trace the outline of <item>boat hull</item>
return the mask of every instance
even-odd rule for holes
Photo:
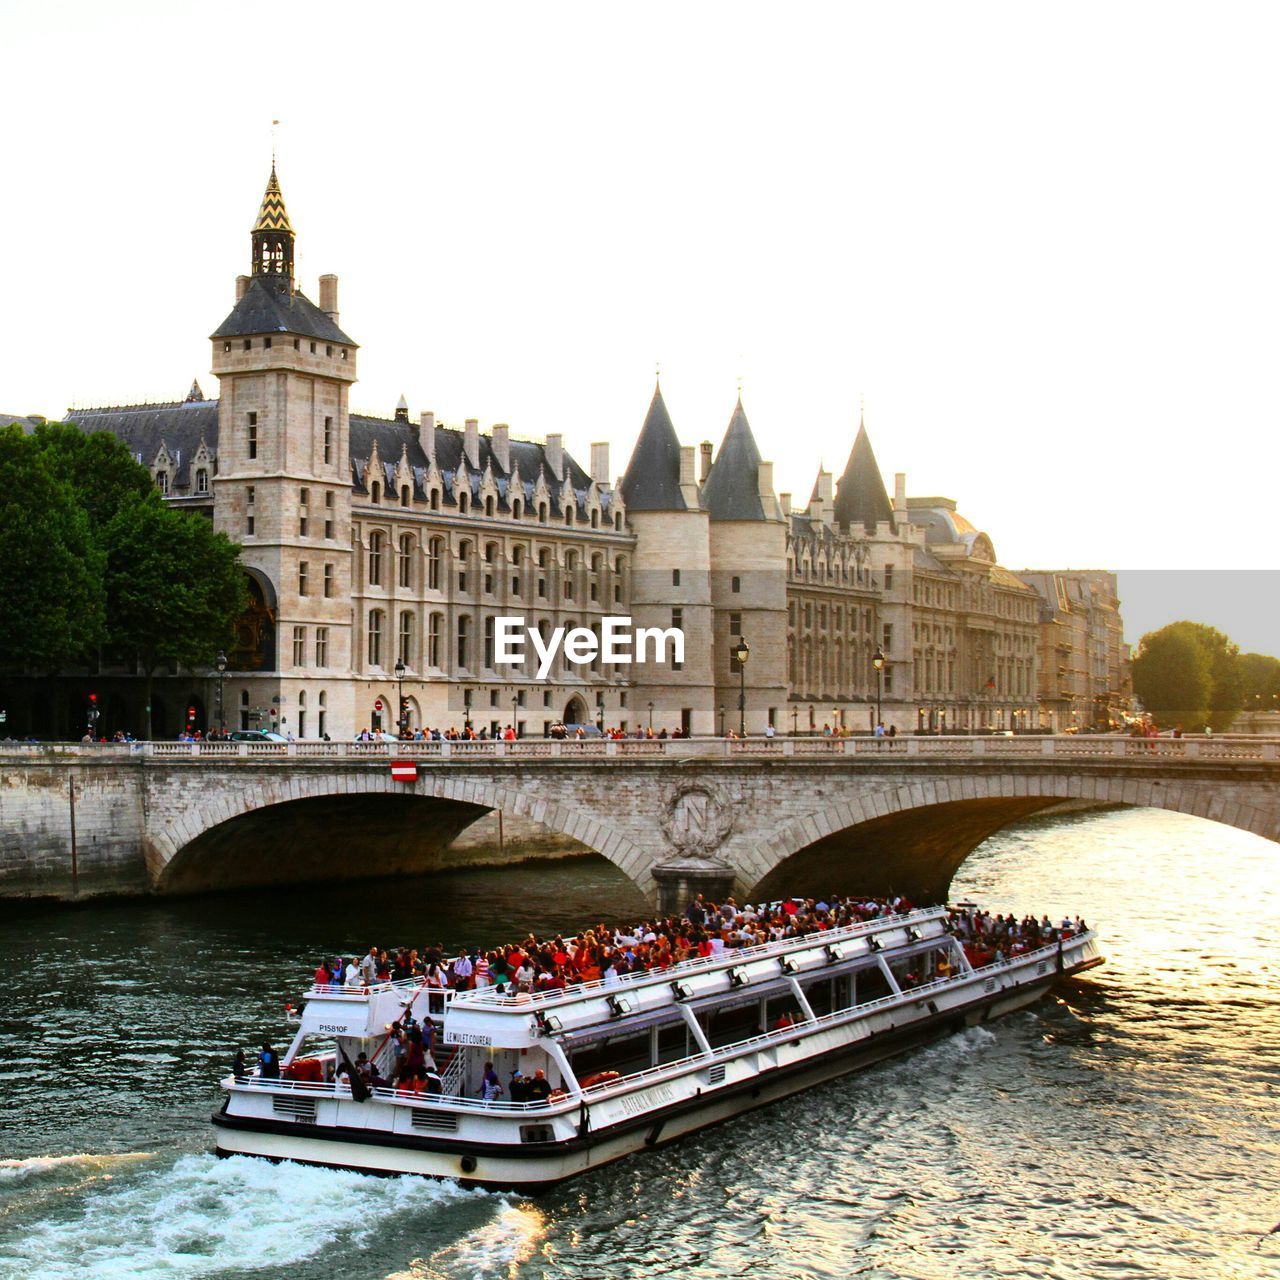
[[[820,1084],[868,1067],[949,1034],[1034,1004],[1064,975],[1053,973],[1041,980],[1001,989],[968,1003],[785,1066],[766,1071],[731,1086],[652,1110],[594,1132],[584,1123],[573,1140],[541,1144],[482,1143],[434,1136],[411,1136],[366,1129],[301,1125],[285,1120],[218,1113],[212,1118],[218,1129],[216,1152],[222,1157],[240,1154],[385,1175],[411,1174],[451,1179],[492,1189],[538,1192],[633,1153],[664,1145]],[[1076,973],[1098,961],[1072,966]]]

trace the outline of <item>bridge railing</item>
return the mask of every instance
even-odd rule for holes
[[[1010,758],[1019,759],[1050,758],[1077,760],[1265,762],[1280,761],[1280,738],[1242,735],[1143,739],[1115,736],[901,736],[895,737],[783,737],[647,739],[549,739],[394,742],[348,742],[324,741],[266,742],[0,743],[0,759],[49,759],[53,758],[185,760],[219,764],[242,760],[365,760],[373,764],[398,760],[437,763],[483,760],[543,761],[591,758],[616,760],[689,759],[727,759],[732,760],[856,758],[870,763],[876,760]]]

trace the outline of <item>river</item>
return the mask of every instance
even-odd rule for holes
[[[1280,1233],[1259,1240],[1280,1218],[1280,878],[1276,845],[1225,827],[1148,809],[1034,819],[991,838],[964,866],[952,892],[1002,910],[1081,914],[1101,932],[1108,963],[1035,1007],[654,1152],[631,1158],[536,1199],[213,1156],[208,1115],[220,1102],[215,1082],[236,1046],[284,1035],[282,1004],[302,993],[319,955],[404,940],[479,943],[641,913],[643,904],[613,868],[594,860],[458,873],[401,883],[218,898],[23,911],[0,920],[0,954],[7,956],[0,1073],[0,1277],[116,1278],[289,1276],[291,1280],[442,1280],[446,1278],[808,1277],[1222,1280],[1280,1275]]]

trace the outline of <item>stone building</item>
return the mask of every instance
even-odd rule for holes
[[[337,277],[321,276],[317,305],[299,290],[294,274],[294,234],[274,169],[251,233],[251,271],[237,280],[233,309],[211,336],[217,400],[194,383],[183,402],[70,411],[82,429],[112,431],[146,465],[169,502],[205,517],[242,545],[252,602],[237,627],[224,685],[205,672],[161,676],[152,720],[158,737],[217,723],[218,690],[227,727],[272,728],[301,737],[349,737],[365,728],[450,726],[541,735],[554,723],[690,733],[872,731],[878,716],[899,732],[979,732],[1034,729],[1043,722],[1036,695],[1060,699],[1048,665],[1067,631],[1084,656],[1072,702],[1092,706],[1114,690],[1119,617],[1101,574],[1081,586],[1093,612],[1045,610],[1047,574],[1018,578],[998,565],[992,541],[942,497],[909,498],[900,474],[891,500],[862,423],[841,477],[821,469],[805,508],[774,494],[772,465],[762,460],[740,397],[718,448],[682,445],[658,387],[622,479],[611,483],[608,445],[594,444],[584,469],[553,434],[540,442],[516,439],[505,424],[448,426],[402,401],[387,418],[353,414],[348,406],[360,348],[340,325]],[[600,637],[607,617],[630,617],[635,627],[682,631],[685,648],[642,663],[572,662],[562,650],[543,678],[531,643],[516,665],[499,662],[497,619],[515,616],[546,642],[557,628],[582,628]],[[103,728],[137,728],[141,720],[127,672],[119,668],[104,707]]]
[[[1038,592],[1040,611],[1038,690],[1041,728],[1051,732],[1071,732],[1086,729],[1106,729],[1120,725],[1131,707],[1128,648],[1125,644],[1115,573],[1103,571],[1023,571],[1018,576]]]

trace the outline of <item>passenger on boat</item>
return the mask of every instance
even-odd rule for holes
[[[264,1079],[278,1079],[280,1075],[280,1065],[278,1056],[269,1043],[264,1043],[258,1057],[260,1077]]]
[[[502,1094],[502,1087],[493,1065],[491,1061],[485,1063],[480,1090],[480,1095],[486,1102],[495,1100]]]

